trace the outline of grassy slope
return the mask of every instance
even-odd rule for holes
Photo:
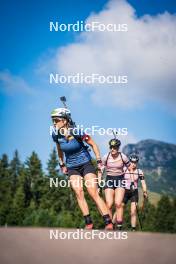
[[[159,193],[155,193],[155,192],[148,191],[149,199],[150,203],[154,205],[157,205],[158,201],[160,200],[161,196]],[[140,196],[140,203],[139,201],[140,205],[143,199],[142,196],[142,192],[140,188],[139,190]]]

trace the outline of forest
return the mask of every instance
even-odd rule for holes
[[[66,180],[66,176],[64,176],[60,173],[56,150],[53,149],[47,162],[47,167],[46,171],[43,170],[41,161],[36,152],[34,152],[27,158],[25,162],[21,162],[17,149],[11,161],[6,154],[3,154],[0,159],[0,226],[26,226],[79,228],[84,228],[84,220],[78,207],[77,204],[76,198],[71,188],[66,186],[65,189],[58,184],[58,188],[50,187],[50,178],[59,179],[56,181]],[[150,197],[143,210],[139,206],[139,214],[143,227],[142,231],[176,233],[176,197],[171,197],[165,194],[166,195],[162,195],[157,205],[153,205],[150,201]],[[85,195],[90,209],[90,213],[93,219],[95,228],[100,229],[105,228],[101,217],[95,205],[85,190]],[[129,204],[125,210],[123,230],[129,230],[130,225]],[[104,193],[102,189],[101,194],[104,198]],[[139,225],[137,230],[140,230]]]

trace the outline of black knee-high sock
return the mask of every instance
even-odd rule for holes
[[[91,224],[93,223],[90,215],[91,214],[87,215],[84,216],[85,222],[86,225]]]
[[[109,214],[105,214],[107,215],[103,215],[103,219],[106,226],[107,225],[111,223],[112,223],[112,221]]]

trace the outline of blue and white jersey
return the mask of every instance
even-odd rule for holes
[[[87,135],[85,133],[81,133],[81,131],[80,130],[77,136],[78,136],[82,142],[80,142],[73,136],[72,135],[68,138],[65,138],[67,137],[61,135],[55,136],[54,132],[52,135],[54,142],[59,143],[61,149],[65,155],[66,161],[66,166],[69,168],[76,167],[84,164],[90,161],[91,159],[91,157],[89,151],[83,146],[83,142]]]

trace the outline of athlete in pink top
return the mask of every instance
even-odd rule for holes
[[[147,192],[147,188],[143,172],[142,170],[137,168],[137,164],[139,160],[139,159],[138,155],[134,154],[131,154],[129,160],[130,158],[131,165],[131,169],[129,172],[128,168],[125,172],[125,178],[126,182],[125,193],[123,201],[123,209],[130,199],[131,205],[131,225],[132,231],[135,231],[136,229],[136,207],[139,199],[138,194],[138,183],[139,179],[140,179],[142,187],[144,198],[146,198],[148,197]]]
[[[112,218],[112,207],[114,202],[115,202],[116,210],[116,218],[117,228],[121,230],[122,224],[123,213],[122,202],[124,197],[125,189],[124,168],[124,167],[129,168],[130,164],[130,163],[126,155],[118,151],[121,144],[120,140],[116,139],[111,139],[109,142],[110,152],[106,155],[105,155],[102,160],[107,176],[106,174],[105,193],[106,203],[108,208],[109,208],[110,215]]]
[[[104,166],[106,163],[106,171],[107,175],[112,176],[119,176],[124,175],[124,165],[127,166],[130,164],[130,163],[126,155],[120,152],[116,152],[118,153],[114,155],[113,152],[114,151],[113,149],[114,147],[111,148],[112,151],[105,155],[102,159]]]
[[[125,172],[124,179],[125,177],[126,183],[125,189],[130,190],[131,190],[131,187],[133,183],[133,189],[138,189],[138,183],[139,179],[142,180],[144,180],[144,174],[142,170],[137,168],[134,168],[134,166],[132,163],[133,172],[129,172],[128,168]]]

